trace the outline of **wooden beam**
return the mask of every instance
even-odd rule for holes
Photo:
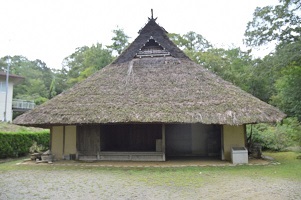
[[[165,154],[165,124],[162,124],[162,147],[163,157],[163,161],[167,160],[166,159]]]

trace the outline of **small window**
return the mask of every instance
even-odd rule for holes
[[[6,92],[6,83],[1,81],[0,82],[0,92]]]

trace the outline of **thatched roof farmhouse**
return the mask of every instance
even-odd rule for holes
[[[229,159],[230,148],[234,146],[246,146],[245,124],[280,121],[286,116],[276,108],[258,99],[190,60],[167,36],[167,32],[157,24],[155,19],[151,18],[145,26],[139,31],[139,35],[132,43],[115,61],[73,87],[45,103],[15,119],[14,123],[22,125],[46,127],[51,128],[51,148],[57,159],[70,159],[74,153],[78,159],[96,159],[103,160],[107,159],[126,160],[165,160],[165,156],[193,155],[202,156],[218,155],[225,159]],[[215,145],[214,149],[209,149]]]

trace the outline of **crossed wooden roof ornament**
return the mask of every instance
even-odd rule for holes
[[[156,21],[157,18],[153,18],[153,9],[151,9],[151,18],[147,18],[150,20]]]

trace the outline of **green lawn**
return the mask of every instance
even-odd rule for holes
[[[113,174],[117,174],[120,178],[131,179],[134,181],[140,181],[152,185],[194,186],[198,187],[204,184],[204,180],[213,182],[220,177],[229,178],[241,177],[248,178],[269,178],[269,180],[278,179],[301,181],[301,159],[297,159],[301,154],[296,152],[265,152],[264,154],[272,157],[281,164],[272,164],[264,166],[250,166],[246,165],[238,166],[208,167],[187,167],[165,168],[152,167],[148,168],[125,168],[81,166],[42,165],[16,165],[23,160],[14,160],[0,164],[0,172],[14,170],[43,170],[47,171],[56,170],[81,170],[90,171],[94,173],[104,173],[108,172]]]
[[[158,185],[172,185],[187,186],[192,185],[199,186],[203,184],[205,179],[208,183],[209,180],[214,181],[220,177],[225,177],[232,178],[239,177],[260,178],[260,177],[272,179],[283,179],[301,181],[301,159],[296,158],[301,155],[301,153],[291,152],[279,152],[275,153],[271,152],[265,152],[265,154],[274,158],[276,162],[281,164],[272,164],[265,166],[250,166],[246,165],[238,166],[212,167],[194,167],[172,168],[156,168],[134,169],[129,169],[127,174],[133,175],[140,180],[144,181],[151,184]]]

